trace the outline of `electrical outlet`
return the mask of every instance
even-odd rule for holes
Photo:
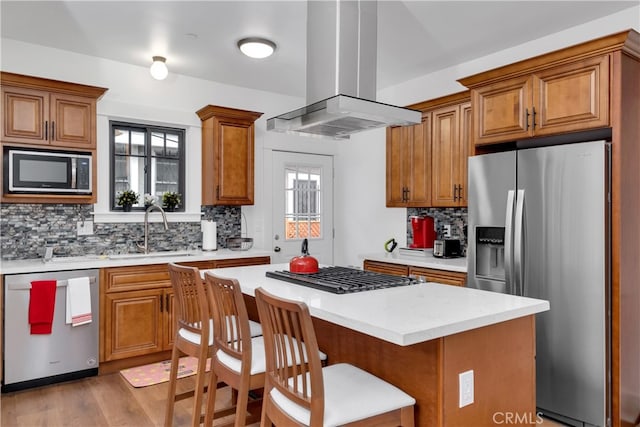
[[[451,225],[449,224],[443,225],[444,237],[451,237]]]
[[[83,222],[77,222],[77,234],[78,236],[87,235],[93,235],[93,221],[91,221],[85,220],[83,224]]]
[[[463,372],[459,374],[459,408],[470,405],[474,402],[474,379],[473,370],[468,370],[470,371]]]

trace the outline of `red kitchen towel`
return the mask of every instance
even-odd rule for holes
[[[32,281],[30,292],[29,311],[28,316],[31,327],[31,334],[51,334],[55,303],[56,290],[57,280],[43,280],[41,281]]]

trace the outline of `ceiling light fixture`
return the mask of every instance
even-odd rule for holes
[[[251,38],[245,38],[241,40],[237,43],[239,49],[246,55],[252,58],[262,59],[271,56],[275,50],[276,44],[269,40],[261,38],[249,37]]]
[[[167,77],[168,73],[168,69],[166,65],[166,58],[159,56],[152,56],[153,62],[150,68],[150,73],[153,78],[157,80],[163,80]]]

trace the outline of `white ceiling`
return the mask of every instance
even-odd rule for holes
[[[305,97],[306,65],[306,2],[302,0],[274,1],[16,1],[1,0],[0,5],[2,37],[51,47],[142,66],[149,66],[153,55],[166,56],[170,72],[182,74],[229,84],[301,97]],[[378,60],[377,83],[379,90],[419,76],[504,49],[638,5],[638,0],[627,1],[387,1],[379,0],[378,5]],[[251,36],[267,37],[278,45],[274,56],[263,60],[250,59],[241,54],[236,46],[237,40]]]

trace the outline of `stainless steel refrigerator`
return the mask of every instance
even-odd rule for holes
[[[468,287],[550,300],[550,311],[536,315],[536,405],[543,414],[571,425],[584,426],[606,426],[610,416],[610,266],[610,146],[604,140],[527,149],[469,157],[468,258]]]

